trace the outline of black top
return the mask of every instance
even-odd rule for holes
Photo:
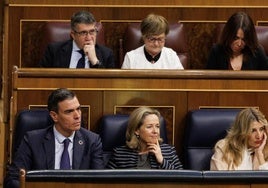
[[[209,69],[228,70],[229,68],[229,62],[230,62],[227,56],[224,51],[223,46],[222,46],[218,44],[213,46],[209,55],[206,68]],[[247,61],[243,61],[242,67],[241,70],[268,70],[268,59],[264,52],[262,48],[258,48],[255,53],[255,54],[248,57]]]

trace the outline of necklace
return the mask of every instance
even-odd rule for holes
[[[239,54],[241,55],[238,55],[230,59],[230,65],[233,70],[240,70],[242,69],[243,59],[243,54]]]
[[[138,168],[149,168],[150,167],[149,162],[148,153],[144,153],[146,154],[142,154],[140,155],[139,153],[138,158],[138,165],[137,163]]]

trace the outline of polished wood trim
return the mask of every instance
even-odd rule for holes
[[[14,74],[17,74],[19,78],[28,77],[48,77],[46,78],[53,77],[65,77],[86,78],[84,77],[91,78],[112,78],[110,77],[119,78],[153,78],[164,78],[168,79],[175,78],[192,79],[196,78],[217,79],[223,79],[230,80],[234,79],[243,80],[247,79],[258,80],[268,80],[268,71],[239,71],[217,70],[157,70],[151,69],[153,70],[147,69],[138,70],[114,69],[83,69],[78,71],[71,69],[55,69],[45,68],[47,69],[39,68],[19,68],[15,66],[14,69]]]
[[[226,20],[181,20],[180,18],[179,22],[182,23],[208,23],[217,24],[226,23]]]
[[[9,37],[9,9],[6,7],[4,7],[4,26],[3,31],[4,35],[3,40],[3,76],[2,75],[3,80],[2,84],[3,92],[3,100],[4,98],[3,105],[5,107],[9,107],[9,101],[6,99],[9,99],[8,93],[7,93],[6,89],[8,86],[8,77],[9,73],[7,70],[9,69],[8,60],[8,53],[9,43],[7,42]],[[3,111],[3,121],[6,122],[8,121],[8,111]]]
[[[257,20],[256,23],[257,27],[259,25],[268,25],[268,20]]]
[[[161,170],[153,169],[155,170],[115,169],[108,169],[104,170],[83,170],[61,171],[61,172],[53,170],[53,173],[51,170],[29,171],[25,176],[21,176],[21,184],[28,188],[37,187],[39,188],[55,186],[57,185],[63,188],[75,187],[82,188],[98,187],[101,188],[107,187],[108,184],[111,187],[122,188],[120,187],[129,188],[141,187],[144,188],[151,187],[160,188],[164,187],[171,188],[179,187],[186,188],[206,187],[211,188],[250,188],[251,186],[255,188],[261,188],[268,184],[266,178],[265,180],[266,173],[258,172],[247,171],[239,173],[234,171],[224,172],[224,175],[216,176],[219,171],[215,172],[209,172],[210,175],[207,174],[208,171],[180,170]]]
[[[158,70],[157,72],[154,70],[124,70],[120,69],[106,70],[101,69],[95,70],[88,69],[83,70],[61,69],[43,69],[23,68],[19,69],[15,68],[13,81],[13,90],[52,90],[58,88],[59,86],[82,91],[90,90],[93,91],[106,91],[110,90],[117,91],[204,91],[227,92],[268,92],[268,71],[219,71],[197,70]],[[62,83],[62,78],[66,79],[64,83]],[[77,87],[74,88],[74,82]]]
[[[9,6],[41,6],[39,5],[46,6],[59,6],[63,7],[64,6],[68,7],[72,6],[73,7],[77,6],[96,7],[161,7],[191,7],[189,8],[195,7],[199,8],[206,7],[204,8],[211,7],[232,8],[236,7],[243,8],[254,8],[258,7],[259,8],[268,7],[268,1],[258,0],[253,1],[249,0],[235,0],[237,1],[229,0],[222,1],[212,0],[203,1],[199,0],[194,0],[190,1],[184,0],[179,0],[167,1],[159,0],[149,1],[151,0],[141,1],[129,0],[127,1],[123,0],[119,0],[93,1],[89,2],[85,0],[79,0],[75,3],[71,0],[61,0],[56,1],[52,0],[40,0],[37,2],[33,0],[25,0],[23,3],[19,0],[9,0],[8,2]]]

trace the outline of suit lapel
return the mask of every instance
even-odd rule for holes
[[[61,59],[60,63],[61,63],[60,67],[69,68],[71,59],[72,51],[72,40],[69,40],[65,46],[63,46],[60,53],[61,53],[60,55]]]
[[[81,131],[76,131],[74,138],[73,149],[73,161],[72,168],[75,169],[79,169],[80,167],[80,163],[81,165],[84,150],[85,146],[85,141],[80,132]]]
[[[44,140],[44,146],[46,157],[47,168],[50,169],[54,169],[55,167],[55,140],[53,134],[53,128],[49,128],[46,136]]]

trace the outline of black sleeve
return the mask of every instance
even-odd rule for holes
[[[215,47],[213,46],[209,54],[207,62],[206,69],[217,69],[216,65],[217,57],[215,49]]]
[[[261,46],[258,50],[258,63],[257,61],[258,65],[258,69],[261,70],[268,70],[268,58],[265,53],[263,47]]]

